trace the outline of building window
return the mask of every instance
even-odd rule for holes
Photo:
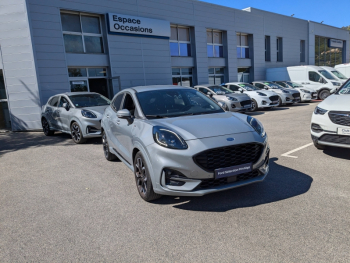
[[[188,27],[174,26],[172,24],[171,29],[170,46],[171,56],[179,56],[190,57],[191,55],[191,46],[190,42],[191,42],[190,34],[190,30]]]
[[[61,18],[65,50],[68,53],[104,53],[101,24],[99,16],[88,15],[84,14],[76,13],[61,13]]]
[[[193,72],[192,68],[172,68],[172,77],[173,85],[183,86],[188,87],[192,87],[193,85],[193,81],[192,83],[193,77]]]
[[[334,67],[335,65],[342,64],[343,62],[343,48],[339,48],[329,47],[328,43],[329,39],[324,37],[319,36],[315,36],[315,65],[320,66],[327,66]]]
[[[107,68],[68,68],[68,72],[71,90],[71,92],[95,92],[100,94],[108,98],[111,97],[109,93],[107,77]]]
[[[207,51],[208,57],[223,57],[223,32],[219,31],[211,30],[207,30]]]
[[[283,62],[283,39],[280,37],[278,37],[276,41],[277,55],[277,61],[279,62]]]
[[[300,62],[305,62],[305,40],[301,40],[300,43]]]
[[[271,61],[271,51],[270,36],[265,36],[265,61]]]
[[[249,58],[249,49],[248,40],[248,36],[247,34],[237,33],[237,58]]]
[[[250,83],[249,82],[249,80],[250,68],[238,68],[238,82]]]
[[[220,85],[224,83],[224,68],[209,68],[208,70],[209,80],[209,84],[214,85]]]

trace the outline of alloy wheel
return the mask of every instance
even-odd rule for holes
[[[45,135],[48,135],[50,130],[49,125],[46,119],[43,119],[42,122],[43,131]]]
[[[104,153],[106,158],[108,158],[109,154],[109,147],[108,142],[106,136],[105,132],[104,134],[103,132],[102,140]]]
[[[71,127],[71,131],[73,139],[73,140],[77,142],[80,141],[81,137],[81,132],[79,127],[76,123],[72,123],[74,124]]]
[[[147,178],[146,169],[144,164],[142,158],[138,157],[135,166],[135,173],[138,190],[140,194],[145,195],[146,195],[147,191]]]

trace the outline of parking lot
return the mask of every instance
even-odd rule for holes
[[[312,112],[318,102],[313,102],[249,113],[263,123],[269,137],[271,152],[270,174],[264,182],[197,198],[177,197],[164,197],[152,203],[145,202],[139,197],[132,172],[121,162],[109,162],[105,160],[100,139],[93,139],[82,145],[75,145],[69,135],[59,133],[52,137],[45,137],[42,132],[24,133],[0,133],[0,262],[80,262],[84,261],[161,262],[348,262],[350,255],[350,188],[349,171],[350,149],[330,148],[324,151],[317,150],[312,144],[309,129]]]

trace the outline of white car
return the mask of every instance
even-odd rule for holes
[[[339,83],[343,84],[349,79],[340,72],[335,69],[336,68],[325,66],[321,66],[321,68],[322,68],[328,72],[335,80],[341,82]]]
[[[259,108],[266,108],[277,107],[279,103],[279,101],[278,103],[279,97],[275,92],[267,90],[262,90],[250,84],[241,82],[231,82],[226,84],[222,86],[224,86],[232,91],[236,93],[244,93],[248,95],[251,99],[252,101],[252,111],[256,111]]]
[[[294,89],[300,92],[301,103],[302,102],[309,102],[314,99],[317,99],[317,94],[318,94],[316,90],[312,88],[305,87],[297,83],[289,81],[276,81],[274,82],[286,88],[289,88]]]
[[[350,98],[350,81],[346,82],[342,88],[334,94],[330,96],[316,107],[313,114],[311,122],[311,136],[315,146],[318,149],[325,149],[326,146],[333,146],[337,147],[350,148],[350,104],[349,106]]]

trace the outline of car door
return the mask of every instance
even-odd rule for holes
[[[72,113],[73,110],[72,105],[69,101],[65,96],[61,96],[58,106],[58,110],[57,108],[58,114],[58,124],[60,125],[60,129],[63,131],[70,132],[70,120]],[[68,112],[63,106],[64,102],[65,103],[70,106]]]
[[[121,119],[117,117],[116,128],[117,129],[116,136],[117,141],[120,143],[120,152],[119,152],[123,157],[123,158],[131,164],[132,164],[132,154],[133,146],[132,142],[133,138],[133,133],[134,125],[130,124],[127,119]],[[126,109],[130,111],[132,118],[136,117],[135,116],[135,111],[136,109],[134,101],[131,94],[129,93],[125,93],[125,94],[121,109]]]
[[[316,89],[314,90],[318,90],[318,89],[322,84],[326,82],[323,78],[318,72],[312,71],[308,71],[308,77],[309,81],[303,82],[301,84],[306,87]]]
[[[113,100],[110,107],[107,108],[105,116],[106,116],[107,125],[104,125],[106,129],[105,131],[107,135],[108,141],[109,143],[118,154],[121,154],[121,145],[119,141],[118,140],[120,130],[119,128],[120,120],[117,116],[117,112],[120,110],[121,106],[125,93],[123,92],[117,95]]]
[[[59,130],[60,128],[58,125],[57,115],[56,117],[57,112],[56,112],[60,96],[55,96],[50,100],[45,109],[45,115],[47,119],[50,124],[50,127],[56,130]]]

